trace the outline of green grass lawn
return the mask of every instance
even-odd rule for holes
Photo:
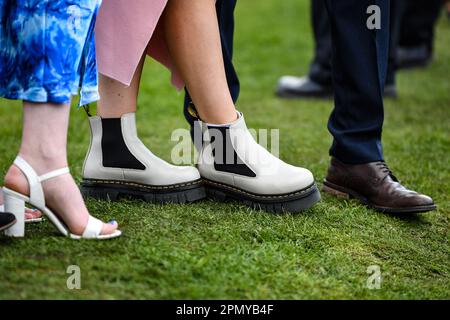
[[[0,298],[9,299],[33,298],[86,299],[136,298],[157,299],[181,298],[304,299],[450,299],[450,249],[449,244],[450,192],[450,22],[442,17],[437,31],[436,60],[429,69],[401,73],[398,79],[399,99],[387,101],[384,143],[387,161],[406,186],[433,196],[439,207],[438,211],[422,215],[392,216],[375,212],[353,201],[339,200],[326,195],[318,205],[304,213],[293,215],[275,215],[254,211],[235,203],[218,203],[208,200],[189,205],[154,205],[136,201],[113,203],[89,200],[88,206],[92,214],[106,220],[116,217],[124,234],[120,239],[102,242],[69,240],[59,236],[49,222],[27,227],[27,238],[10,239],[0,235]],[[288,0],[242,1],[238,4],[235,61],[244,88],[237,108],[245,113],[249,128],[280,128],[280,155],[286,162],[311,168],[319,183],[324,179],[329,159],[328,150],[331,140],[325,126],[333,101],[286,101],[277,99],[273,93],[277,78],[284,74],[303,74],[307,71],[313,48],[309,18],[309,1]],[[182,115],[181,96],[169,84],[169,73],[150,59],[146,67],[139,104],[138,121],[140,136],[154,153],[169,161],[174,142],[170,140],[172,129],[188,127]],[[20,143],[21,113],[20,103],[0,100],[0,168],[3,175],[16,155]],[[73,108],[68,147],[72,171],[80,181],[83,161],[89,142],[88,122],[83,111]],[[81,290],[69,290],[66,286],[68,265],[78,265],[81,269]],[[382,274],[381,289],[367,289],[367,267],[378,264]]]

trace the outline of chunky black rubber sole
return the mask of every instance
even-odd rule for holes
[[[194,202],[202,199],[206,197],[206,193],[201,179],[187,183],[164,186],[152,186],[131,182],[108,180],[98,180],[84,179],[80,185],[81,192],[85,198],[93,198],[102,200],[117,201],[124,198],[139,199],[151,203],[158,203],[162,204],[167,203],[181,204]]]
[[[337,197],[349,199],[353,198],[358,200],[365,205],[377,211],[386,213],[391,214],[403,214],[422,213],[432,211],[437,209],[436,205],[419,206],[411,207],[398,208],[386,207],[379,206],[372,203],[366,198],[355,191],[335,184],[331,183],[326,180],[324,180],[322,191]]]
[[[287,194],[279,195],[260,195],[251,193],[229,185],[220,183],[206,179],[204,179],[206,192],[208,197],[218,201],[235,200],[241,202],[254,209],[275,213],[297,213],[310,208],[321,199],[320,193],[316,185],[314,184],[302,190]]]

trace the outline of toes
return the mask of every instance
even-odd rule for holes
[[[112,221],[108,223],[104,223],[103,226],[101,234],[104,235],[108,235],[113,233],[118,229],[118,225],[116,221]]]
[[[42,213],[38,210],[35,210],[27,208],[25,210],[26,218],[29,219],[35,219],[40,218],[42,217]]]
[[[42,212],[38,211],[40,210],[36,210],[33,212],[33,216],[36,218],[42,218],[43,215]]]

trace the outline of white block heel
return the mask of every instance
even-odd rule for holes
[[[3,188],[5,200],[5,208],[16,216],[17,222],[12,228],[8,230],[8,233],[15,233],[11,236],[24,236],[25,210],[25,202],[41,211],[55,226],[63,235],[75,239],[109,239],[119,237],[122,231],[116,230],[113,234],[101,235],[103,222],[89,215],[88,223],[82,235],[71,234],[67,227],[50,209],[46,207],[44,192],[42,186],[42,182],[70,173],[69,168],[62,168],[40,176],[38,176],[32,167],[22,158],[19,155],[13,163],[24,173],[28,181],[30,192],[30,197],[14,191],[5,187]]]
[[[41,217],[39,218],[35,218],[25,219],[25,223],[28,224],[35,224],[43,222],[43,218]],[[4,205],[0,205],[0,213],[5,212],[5,207]],[[25,212],[26,214],[27,207],[25,207]]]
[[[16,223],[11,227],[5,231],[5,235],[11,237],[24,237],[25,233],[25,201],[19,197],[13,195],[8,193],[4,193],[4,200],[6,212],[10,212],[14,215],[16,219]]]

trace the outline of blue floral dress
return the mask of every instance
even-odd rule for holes
[[[94,29],[97,13],[102,0],[0,0],[0,96],[9,99],[16,99],[35,102],[69,103],[72,95],[76,95],[81,87],[80,106],[98,100],[97,69],[95,54]]]

